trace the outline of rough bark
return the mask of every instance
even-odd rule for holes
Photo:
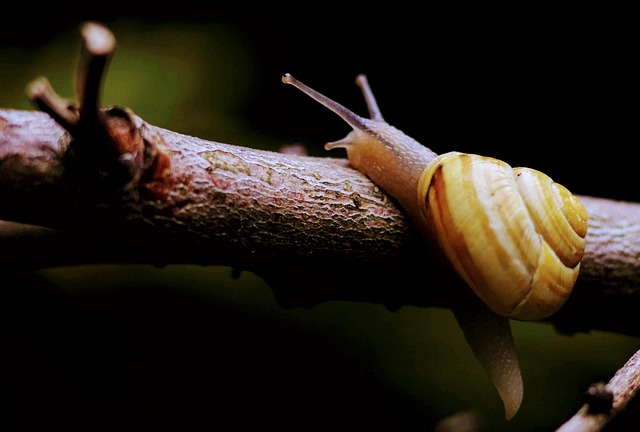
[[[324,301],[343,299],[384,303],[393,308],[401,305],[446,306],[446,277],[438,273],[401,210],[381,190],[341,159],[312,157],[263,151],[199,139],[152,126],[133,115],[134,125],[149,145],[165,156],[170,168],[152,176],[142,173],[124,187],[93,177],[91,162],[68,158],[72,137],[45,113],[0,109],[0,218],[9,221],[0,225],[0,234],[4,247],[3,267],[42,266],[91,262],[221,264],[256,272],[269,282],[284,306],[312,305]],[[551,319],[558,329],[566,332],[608,330],[633,335],[640,334],[634,314],[640,298],[637,287],[640,276],[640,204],[585,196],[580,196],[590,214],[586,253],[577,285],[565,307]]]

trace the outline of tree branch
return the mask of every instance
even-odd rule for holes
[[[638,351],[616,373],[606,385],[601,383],[593,385],[587,395],[587,401],[576,414],[559,428],[556,432],[596,432],[601,430],[623,411],[635,396],[640,386],[640,351]]]
[[[97,186],[67,168],[71,137],[47,115],[35,112],[0,110],[0,218],[64,231],[64,236],[88,244],[110,244],[118,249],[118,256],[92,257],[88,250],[75,249],[65,259],[70,262],[108,259],[127,262],[223,264],[272,274],[275,279],[280,271],[305,273],[312,269],[331,268],[323,277],[338,279],[334,274],[363,275],[374,266],[395,274],[408,270],[407,262],[420,252],[419,242],[411,240],[411,230],[402,214],[384,194],[366,178],[348,167],[346,161],[261,151],[197,139],[147,125],[136,117],[139,131],[170,156],[171,167],[161,179],[141,182],[118,194],[103,186]],[[136,254],[119,252],[136,244]],[[361,293],[365,299],[375,294]]]
[[[379,302],[394,306],[409,304],[439,307],[447,302],[438,289],[444,284],[435,276],[425,280],[425,265],[431,262],[404,215],[384,193],[342,159],[320,158],[263,151],[194,138],[149,125],[132,115],[136,130],[165,155],[172,168],[152,180],[140,179],[123,190],[88,181],[72,167],[79,162],[68,162],[72,138],[45,113],[0,109],[0,218],[53,229],[28,235],[40,244],[13,242],[11,252],[3,259],[3,266],[40,266],[92,262],[221,264],[256,272],[272,284],[282,303],[293,306],[340,299]],[[586,253],[574,292],[565,307],[551,319],[561,331],[572,332],[599,329],[635,335],[640,334],[632,316],[640,298],[637,287],[640,276],[640,204],[580,196],[590,214]],[[7,242],[16,226],[0,224],[0,240]],[[91,171],[92,158],[83,169]]]

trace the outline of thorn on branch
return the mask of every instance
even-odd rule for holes
[[[39,77],[30,83],[27,87],[26,91],[29,98],[40,110],[49,114],[52,118],[72,135],[76,135],[78,132],[79,114],[75,106],[65,101],[54,91],[46,77]]]
[[[609,414],[613,406],[613,394],[611,390],[609,390],[604,382],[600,382],[591,385],[583,395],[583,402],[588,405],[588,414]]]
[[[285,145],[281,146],[280,151],[281,153],[286,154],[293,154],[303,156],[308,156],[309,154],[308,149],[303,145],[299,143],[292,143],[294,144]]]
[[[105,27],[96,23],[88,22],[83,25],[81,31],[83,39],[77,76],[76,80],[77,92],[80,103],[80,120],[90,125],[101,121],[100,102],[100,96],[103,78],[109,61],[116,48],[115,36]]]
[[[166,175],[171,164],[168,156],[162,149],[163,145],[162,140],[157,134],[150,135],[142,122],[129,109],[116,107],[104,109],[100,106],[102,84],[109,61],[116,48],[116,39],[109,29],[99,23],[87,22],[81,26],[82,44],[76,79],[76,90],[78,98],[78,105],[68,103],[55,92],[46,78],[40,77],[29,84],[26,91],[29,98],[39,109],[47,113],[69,133],[73,139],[70,144],[67,160],[69,169],[98,179],[102,185],[120,188],[127,188],[139,181],[148,181],[157,180]]]

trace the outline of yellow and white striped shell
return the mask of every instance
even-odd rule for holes
[[[545,318],[558,310],[568,297],[577,278],[585,246],[588,214],[581,202],[564,187],[539,171],[527,168],[514,168],[495,158],[452,152],[438,156],[421,174],[418,189],[418,204],[439,246],[457,272],[483,301],[497,314],[520,320],[533,320]]]

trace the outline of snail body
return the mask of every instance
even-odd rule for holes
[[[298,88],[342,117],[354,129],[344,139],[326,144],[325,149],[345,148],[351,165],[396,199],[429,242],[435,242],[457,273],[494,313],[504,317],[522,320],[542,319],[555,313],[566,301],[578,276],[581,260],[585,250],[588,214],[582,203],[565,188],[540,171],[527,168],[515,168],[495,158],[455,152],[438,155],[384,121],[364,75],[358,76],[356,82],[364,93],[371,119],[363,118],[286,74],[282,80]]]
[[[363,92],[370,115],[370,119],[361,117],[285,73],[281,80],[298,88],[345,120],[353,129],[344,139],[326,144],[325,149],[345,148],[351,166],[366,175],[387,193],[395,198],[422,234],[428,246],[438,251],[481,301],[457,290],[450,306],[471,349],[486,371],[504,403],[506,419],[510,419],[518,412],[523,396],[523,386],[518,359],[508,319],[535,320],[550,316],[560,308],[569,296],[578,275],[585,248],[588,219],[587,211],[581,202],[564,187],[536,169],[514,168],[502,161],[490,157],[454,152],[438,155],[384,121],[365,76],[359,75],[356,82]]]

